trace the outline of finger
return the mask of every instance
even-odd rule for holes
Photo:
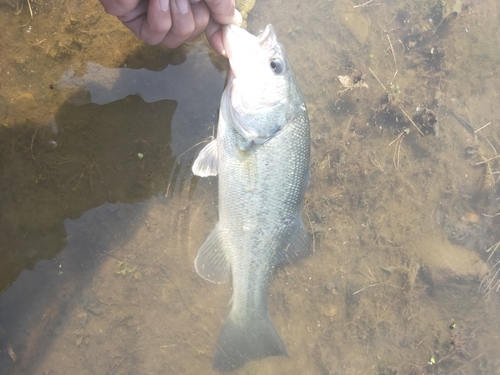
[[[195,29],[195,24],[191,7],[189,0],[171,0],[170,7],[170,13],[172,20],[172,25],[169,32],[163,40],[164,44],[171,48],[177,47],[189,38]]]
[[[115,14],[117,17],[122,23],[131,22],[136,19],[146,15],[148,10],[148,1],[140,1],[135,8],[128,10],[122,9],[122,13]]]
[[[146,5],[145,9],[147,6],[148,0],[132,0],[134,1],[126,0],[101,0],[101,3],[107,13],[116,16],[121,16],[125,15],[129,13],[135,9],[142,5]]]
[[[205,0],[210,12],[213,19],[220,24],[236,24],[240,26],[242,22],[242,18],[240,13],[235,10],[235,0]]]
[[[201,2],[193,3],[193,0],[191,0],[191,8],[192,10],[195,28],[190,37],[185,41],[192,41],[198,38],[205,30],[209,21],[210,16],[209,11],[205,3]]]
[[[170,13],[169,4],[168,0],[150,0],[149,5],[145,13],[135,18],[133,18],[135,14],[139,14],[141,10],[136,10],[124,17],[119,17],[120,20],[135,34],[142,40],[149,44],[155,45],[161,43],[171,28],[172,24],[172,19]]]
[[[222,30],[222,26],[218,23],[212,18],[210,17],[208,24],[205,31],[206,36],[209,43],[217,52],[226,57],[226,55],[223,43]]]

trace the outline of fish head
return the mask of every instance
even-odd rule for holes
[[[268,25],[260,35],[255,36],[235,25],[225,25],[223,31],[223,40],[225,50],[230,62],[231,70],[227,88],[225,93],[228,110],[233,126],[245,139],[259,143],[265,142],[271,138],[288,123],[292,121],[297,111],[293,104],[297,102],[293,95],[301,95],[296,88],[296,82],[283,46],[278,42],[272,25]]]

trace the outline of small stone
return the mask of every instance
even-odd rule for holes
[[[26,92],[18,96],[15,100],[15,106],[20,110],[24,110],[31,109],[37,107],[37,103],[31,93]]]
[[[328,317],[334,317],[337,313],[337,309],[333,303],[328,303],[326,304],[321,306],[321,310],[323,314],[324,315]]]
[[[436,238],[428,238],[424,239],[417,246],[421,260],[430,271],[430,275],[436,284],[447,285],[458,282],[473,282],[481,279],[488,273],[488,268],[481,258],[475,252],[454,244],[444,239],[438,237]]]
[[[472,212],[467,212],[461,217],[461,221],[467,224],[475,224],[479,222],[480,218],[481,217],[477,214]]]

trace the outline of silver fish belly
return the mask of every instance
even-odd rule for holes
[[[285,347],[272,323],[267,310],[267,290],[275,267],[311,254],[311,241],[301,218],[302,205],[309,178],[310,150],[309,119],[301,93],[282,46],[278,43],[272,26],[268,25],[262,34],[256,37],[235,26],[226,26],[224,30],[224,43],[231,65],[231,75],[221,101],[217,137],[201,151],[193,166],[193,173],[200,176],[219,175],[219,222],[200,249],[194,265],[200,276],[214,283],[226,282],[232,275],[233,293],[231,310],[218,338],[213,368],[220,371],[228,371],[238,368],[248,361],[276,355],[287,355]]]

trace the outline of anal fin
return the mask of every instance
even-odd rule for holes
[[[301,218],[294,220],[295,224],[290,227],[290,234],[287,242],[282,254],[278,254],[277,265],[283,265],[311,256],[313,251],[311,235],[306,230],[303,222]]]
[[[223,283],[229,280],[230,272],[230,264],[223,250],[222,243],[222,239],[220,235],[219,225],[217,225],[200,248],[194,264],[196,270],[199,275],[208,281],[219,284],[219,283]]]

